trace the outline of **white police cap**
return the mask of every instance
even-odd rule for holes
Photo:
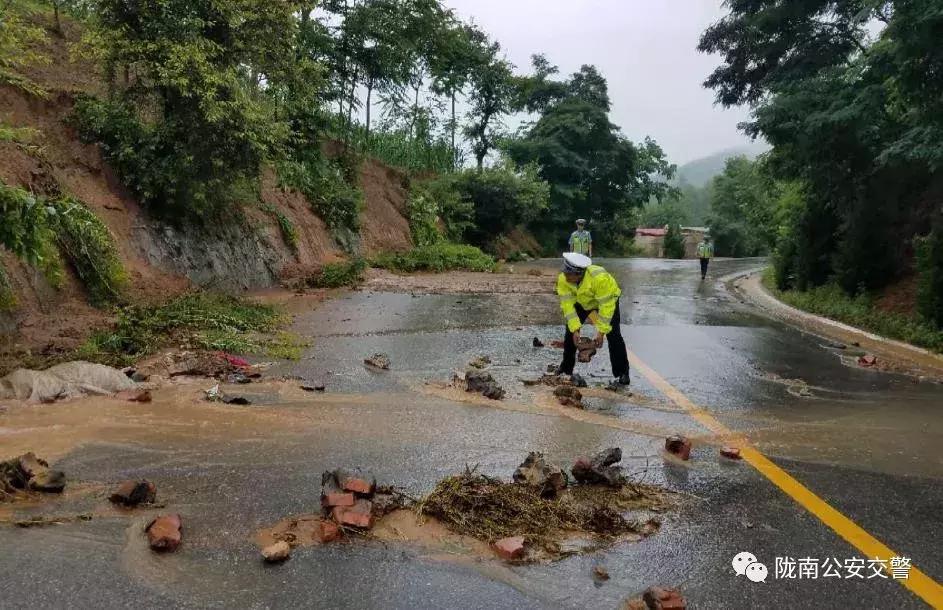
[[[584,272],[592,263],[591,258],[583,254],[571,252],[563,254],[564,262],[564,272]]]

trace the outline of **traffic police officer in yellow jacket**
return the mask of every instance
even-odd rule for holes
[[[619,301],[621,291],[614,277],[601,266],[593,265],[590,257],[577,253],[565,253],[562,273],[558,276],[556,288],[566,325],[563,362],[559,368],[560,373],[572,375],[576,360],[576,344],[580,339],[580,331],[587,318],[596,327],[597,333],[595,339],[596,346],[601,347],[605,339],[609,338],[609,350],[612,372],[617,384],[626,385],[630,384],[629,365],[625,343],[621,334]]]

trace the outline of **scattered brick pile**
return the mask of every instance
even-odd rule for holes
[[[339,528],[351,528],[362,531],[369,530],[377,519],[402,506],[401,500],[393,494],[391,488],[378,488],[374,477],[357,472],[348,472],[338,469],[322,473],[322,486],[321,497],[322,513],[325,518],[321,523],[319,532],[322,542],[327,542],[339,536]]]

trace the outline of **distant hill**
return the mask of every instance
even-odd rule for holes
[[[764,143],[753,143],[753,144],[735,147],[718,152],[706,157],[692,161],[679,167],[673,184],[678,185],[686,183],[698,187],[704,186],[715,176],[723,171],[727,159],[736,156],[746,156],[751,159],[755,158],[768,150],[769,146]]]

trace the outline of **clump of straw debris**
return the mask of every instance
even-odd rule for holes
[[[466,469],[466,473],[442,479],[433,491],[419,503],[418,512],[437,518],[453,531],[491,543],[508,536],[524,536],[528,544],[553,555],[558,554],[560,541],[568,536],[588,534],[602,541],[611,541],[625,534],[648,534],[645,524],[625,517],[623,512],[635,509],[661,510],[673,504],[673,495],[658,486],[631,483],[620,490],[592,485],[573,486],[553,500],[541,497],[540,488],[506,482]]]

